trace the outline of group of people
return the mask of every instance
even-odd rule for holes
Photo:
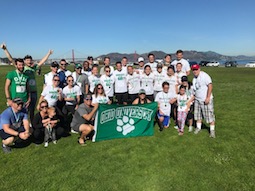
[[[115,69],[111,64],[110,57],[104,57],[104,66],[99,69],[98,65],[93,65],[93,57],[90,57],[81,64],[76,62],[74,72],[67,70],[67,63],[65,59],[60,60],[60,62],[52,62],[50,66],[50,72],[44,75],[44,81],[43,90],[37,104],[37,86],[35,78],[36,72],[40,67],[49,57],[53,52],[51,49],[38,64],[34,64],[31,56],[27,55],[22,59],[13,59],[4,43],[0,46],[4,51],[6,55],[16,68],[14,71],[10,71],[7,75],[5,85],[5,91],[8,107],[0,116],[0,135],[2,139],[2,147],[4,152],[10,152],[11,148],[10,145],[14,143],[16,138],[27,140],[32,133],[34,142],[37,144],[44,142],[44,146],[47,148],[50,140],[56,145],[57,139],[65,133],[76,132],[80,134],[78,141],[79,145],[85,145],[87,137],[93,133],[95,116],[99,104],[146,104],[154,101],[158,103],[158,108],[156,120],[158,123],[160,132],[169,127],[170,117],[172,116],[179,135],[183,135],[186,122],[189,127],[189,132],[193,132],[193,118],[196,122],[196,128],[194,132],[196,134],[201,131],[203,117],[210,126],[210,137],[215,138],[215,120],[213,104],[212,85],[212,80],[208,74],[200,70],[200,66],[196,64],[190,67],[189,62],[183,58],[183,51],[179,50],[176,53],[177,59],[172,62],[170,53],[164,57],[164,63],[156,63],[154,54],[150,53],[146,64],[143,57],[138,57],[138,66],[128,64],[128,59],[124,56],[121,61],[115,63]],[[187,80],[191,69],[194,76],[192,83]],[[40,112],[34,115],[35,108]]]

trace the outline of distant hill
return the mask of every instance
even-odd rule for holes
[[[242,55],[238,56],[230,56],[222,55],[218,53],[211,51],[203,52],[192,50],[190,51],[184,51],[184,57],[185,59],[189,59],[191,61],[196,61],[198,62],[202,60],[211,61],[216,61],[235,60],[255,60],[255,56],[249,57],[251,56],[246,56]],[[114,52],[116,53],[111,53],[103,55],[98,56],[97,58],[102,58],[102,59],[106,56],[110,57],[111,58],[111,62],[121,61],[122,57],[127,57],[130,63],[131,62],[136,62],[135,57],[136,59],[141,56],[145,58],[146,61],[149,53],[148,53],[138,54],[131,53],[131,54],[124,53],[120,53]],[[156,59],[163,59],[164,57],[167,53],[166,53],[162,51],[151,51],[150,53],[152,53],[155,55]],[[172,59],[175,59],[175,53],[169,53],[172,55]]]

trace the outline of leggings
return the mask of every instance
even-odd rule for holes
[[[184,132],[184,128],[186,119],[187,117],[187,113],[184,111],[178,111],[177,118],[178,125],[179,129],[179,132]]]

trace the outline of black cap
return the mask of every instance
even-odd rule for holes
[[[55,61],[51,63],[51,67],[59,67],[59,64]]]
[[[187,82],[188,81],[188,77],[186,76],[182,76],[181,78],[181,82]]]
[[[22,99],[18,97],[19,98],[14,98],[12,101],[15,103],[19,105],[20,104],[24,104],[23,100]]]

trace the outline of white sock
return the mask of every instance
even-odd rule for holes
[[[210,131],[214,131],[215,129],[215,125],[210,125]]]
[[[1,145],[5,148],[7,146],[4,144]]]
[[[202,123],[198,123],[197,121],[196,126],[197,124],[197,129],[200,129],[201,130]]]

